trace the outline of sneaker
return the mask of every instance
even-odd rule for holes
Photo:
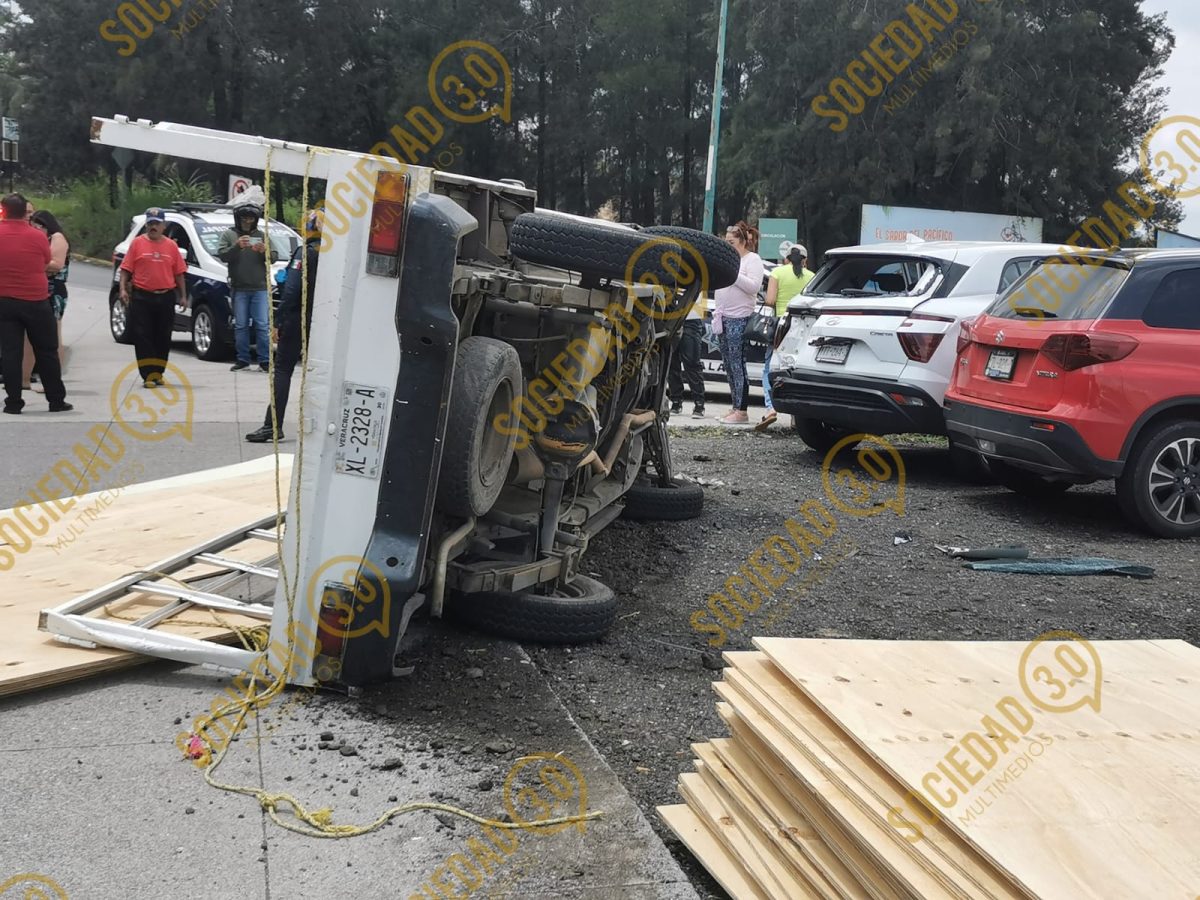
[[[693,409],[692,416],[693,419],[702,419],[706,418],[705,409],[703,405],[696,404]]]
[[[58,403],[49,405],[49,412],[66,412],[74,409],[73,405],[64,401]]]
[[[272,428],[265,424],[255,431],[245,435],[245,440],[254,443],[264,443],[272,441]],[[280,430],[279,437],[280,441],[284,439],[284,434]]]
[[[250,363],[239,360],[232,366],[231,365],[230,371],[239,371],[250,367]]]
[[[721,424],[728,425],[745,425],[749,424],[748,412],[744,411],[734,410],[720,420]]]
[[[269,371],[269,365],[265,363],[260,363],[259,368],[261,372],[268,373]]]
[[[671,403],[670,410],[671,414],[682,414],[683,410],[683,405],[682,401],[676,401]]]

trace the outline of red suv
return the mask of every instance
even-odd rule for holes
[[[1116,478],[1118,503],[1127,517],[1162,537],[1187,537],[1200,534],[1200,251],[1125,250],[1107,254],[1075,250],[1032,269],[980,316],[963,324],[958,343],[959,354],[946,400],[947,426],[953,440],[982,454],[998,482],[1023,493],[1048,493],[1101,479]]]

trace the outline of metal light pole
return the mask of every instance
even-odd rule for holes
[[[707,162],[703,225],[703,230],[708,233],[712,232],[714,223],[715,209],[716,172],[723,87],[724,56],[726,40],[726,28],[728,12],[728,0],[721,0],[720,7],[716,65],[714,82],[710,131]]]

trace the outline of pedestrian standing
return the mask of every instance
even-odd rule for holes
[[[221,236],[217,256],[227,263],[230,289],[235,322],[235,345],[237,360],[230,371],[237,371],[248,368],[252,363],[250,355],[249,322],[253,320],[255,327],[255,349],[259,368],[265,372],[269,370],[269,297],[266,287],[267,251],[265,237],[257,225],[262,213],[258,206],[246,205],[235,210],[235,225]]]
[[[745,330],[755,307],[764,276],[764,264],[757,252],[759,231],[742,220],[726,229],[725,239],[738,252],[740,259],[739,275],[733,285],[715,291],[714,331],[718,333],[719,346],[731,392],[732,410],[720,423],[729,425],[748,424],[749,384],[745,358]]]
[[[74,407],[65,401],[66,394],[59,365],[57,331],[51,302],[47,295],[47,280],[52,260],[50,244],[45,235],[27,223],[23,217],[29,202],[21,195],[13,193],[0,200],[5,216],[0,223],[0,352],[6,396],[3,412],[18,415],[24,407],[22,371],[25,341],[27,336],[36,360],[50,412],[69,411]]]
[[[165,212],[160,208],[148,208],[145,214],[145,233],[133,239],[120,266],[120,301],[127,306],[139,372],[145,388],[153,388],[163,384],[163,375],[169,354],[176,305],[186,308],[188,304],[184,275],[186,264],[175,241],[165,236]]]
[[[690,389],[693,406],[692,419],[701,419],[705,417],[705,388],[702,364],[702,354],[704,327],[701,310],[705,300],[701,295],[686,316],[682,325],[681,334],[668,368],[669,393],[672,401],[671,412],[682,413],[685,380]]]
[[[815,274],[806,267],[807,251],[803,244],[782,241],[779,248],[779,254],[782,264],[774,268],[768,276],[766,300],[769,313],[777,318],[786,316],[789,302],[803,291]],[[765,355],[762,381],[766,411],[756,430],[766,430],[778,419],[774,409],[769,377],[774,341],[768,343]]]
[[[278,423],[278,440],[284,440],[283,424],[290,391],[290,381],[297,363],[302,363],[303,336],[311,327],[314,293],[320,250],[322,219],[320,211],[314,211],[307,219],[304,229],[305,243],[296,249],[289,263],[276,316],[276,329],[278,333],[278,345],[275,357],[275,367],[271,375],[271,388],[274,398],[274,417],[270,403],[267,408],[262,427],[244,437],[248,442],[261,443],[271,441],[274,433],[273,421]]]
[[[57,321],[58,351],[61,371],[65,373],[65,348],[62,335],[62,321],[68,298],[67,283],[70,265],[70,244],[55,216],[47,210],[39,210],[34,213],[30,221],[33,226],[47,235],[51,248],[52,260],[47,269],[49,298]]]

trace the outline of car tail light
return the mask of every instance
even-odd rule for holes
[[[957,340],[956,354],[961,355],[973,341],[973,332],[974,318],[965,319],[960,322],[960,331]]]
[[[1041,353],[1058,364],[1064,371],[1070,371],[1091,365],[1123,359],[1135,350],[1139,343],[1134,337],[1117,334],[1084,334],[1075,333],[1051,335],[1041,347]]]
[[[405,173],[382,171],[378,173],[371,212],[371,221],[368,242],[368,273],[399,277],[399,258],[403,240],[408,179]]]
[[[898,333],[897,337],[905,354],[909,359],[924,363],[929,361],[940,344],[944,335],[929,333]]]
[[[896,334],[905,354],[910,359],[924,363],[929,361],[944,337],[944,333],[932,333],[907,332]],[[914,321],[935,321],[949,323],[953,323],[955,318],[928,314],[912,313],[897,327],[902,328],[910,327]]]
[[[775,338],[773,346],[778,349],[791,327],[794,316],[788,315],[781,320],[776,326]]]

